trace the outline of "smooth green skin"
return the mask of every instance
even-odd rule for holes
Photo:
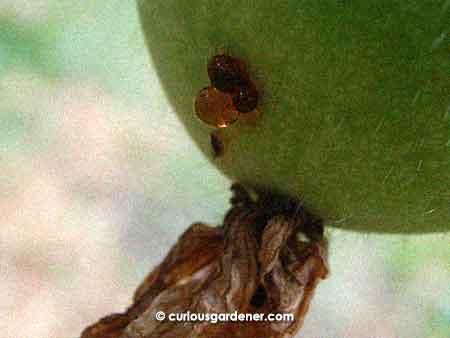
[[[358,1],[347,4],[338,1],[206,0],[138,0],[138,6],[148,46],[165,90],[178,115],[197,144],[218,168],[231,177],[251,187],[276,190],[300,198],[308,209],[325,220],[327,225],[367,232],[407,233],[450,231],[450,122],[449,103],[450,93],[448,36],[440,35],[449,29],[448,7],[441,1]],[[259,109],[263,115],[255,127],[241,121],[223,131],[230,141],[222,159],[213,159],[209,142],[210,129],[193,116],[193,100],[199,90],[209,84],[206,69],[207,58],[222,51],[243,59],[247,64],[261,94]]]

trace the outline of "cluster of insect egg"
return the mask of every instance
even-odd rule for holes
[[[195,101],[195,112],[198,118],[206,124],[221,128],[226,127],[237,121],[239,115],[251,112],[256,108],[258,99],[258,93],[247,72],[244,63],[238,59],[224,54],[213,56],[209,62],[207,68],[208,76],[212,85],[202,89],[198,94]]]

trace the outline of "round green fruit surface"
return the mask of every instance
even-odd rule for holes
[[[326,225],[368,232],[414,233],[450,230],[450,123],[449,102],[450,96],[448,26],[449,1],[358,1],[349,3],[338,1],[261,0],[257,1],[214,0],[137,0],[145,36],[152,58],[167,94],[178,115],[195,141],[214,164],[230,177],[250,187],[277,191],[299,198],[310,211],[324,219]],[[254,125],[240,121],[220,131],[220,136],[227,140],[222,157],[216,158],[212,155],[210,139],[211,128],[201,123],[193,114],[193,101],[198,92],[208,85],[207,60],[217,53],[225,53],[239,58],[245,62],[260,95],[258,110],[263,115]]]

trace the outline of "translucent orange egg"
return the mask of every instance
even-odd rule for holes
[[[196,116],[202,121],[207,124],[215,127],[222,128],[227,127],[238,120],[239,114],[234,105],[232,97],[230,94],[222,92],[211,86],[202,89],[198,94],[196,98],[194,107]]]

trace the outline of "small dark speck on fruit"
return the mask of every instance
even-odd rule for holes
[[[212,132],[210,135],[210,141],[213,154],[213,157],[216,158],[223,156],[223,155],[225,151],[225,145],[220,135],[216,132]]]

